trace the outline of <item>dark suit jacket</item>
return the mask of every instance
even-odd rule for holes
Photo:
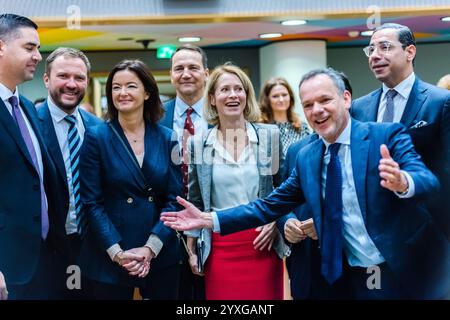
[[[171,99],[173,100],[168,101],[163,104],[165,111],[163,118],[160,120],[160,124],[168,128],[173,129],[173,124],[175,105],[175,99]]]
[[[175,211],[179,209],[175,196],[182,195],[181,167],[173,162],[172,155],[178,156],[177,142],[172,140],[172,131],[160,125],[146,124],[145,139],[145,155],[141,175],[136,159],[131,159],[126,150],[107,122],[86,131],[80,157],[81,195],[89,225],[89,229],[81,250],[81,268],[87,277],[104,283],[132,285],[138,282],[136,277],[128,277],[126,272],[110,259],[106,250],[115,243],[119,243],[123,250],[144,246],[151,233],[157,235],[164,245],[157,258],[151,262],[151,270],[158,270],[179,263],[180,245],[175,232],[159,221],[160,211]],[[133,153],[117,120],[110,122],[120,135],[132,155]]]
[[[22,285],[29,282],[36,270],[40,254],[41,240],[41,207],[39,175],[34,166],[19,129],[2,100],[0,99],[0,228],[0,269],[4,274],[8,285]],[[52,244],[58,243],[55,234],[55,212],[60,211],[56,187],[56,170],[51,160],[41,134],[36,111],[34,105],[21,95],[20,104],[33,129],[39,143],[42,155],[44,176],[44,183],[48,204],[50,228],[47,241]]]
[[[366,228],[372,240],[402,284],[407,294],[415,298],[439,298],[448,292],[450,276],[442,282],[450,267],[450,247],[443,235],[436,228],[426,208],[420,201],[425,196],[437,190],[439,186],[437,179],[425,166],[414,149],[410,137],[400,124],[386,124],[364,123],[353,120],[351,135],[351,155],[354,180],[359,204]],[[302,203],[307,203],[310,207],[320,242],[322,238],[321,166],[325,147],[322,141],[318,139],[300,150],[295,168],[291,176],[267,198],[253,202],[248,205],[217,212],[222,233],[226,234],[266,223],[290,211]],[[380,144],[386,144],[394,160],[398,162],[401,168],[410,174],[415,183],[415,196],[410,199],[399,199],[393,192],[381,187],[378,167],[380,158]]]
[[[437,224],[441,227],[450,240],[450,125],[450,91],[439,88],[422,81],[417,76],[400,122],[407,127],[416,150],[421,156],[424,162],[427,166],[437,177],[442,187],[439,192],[429,197],[428,205],[431,213]],[[355,119],[362,121],[376,121],[377,117],[379,102],[382,94],[381,88],[367,95],[355,100],[352,105],[351,114]],[[422,121],[427,123],[422,126],[418,123]]]
[[[67,175],[62,154],[56,134],[51,115],[48,106],[47,100],[37,108],[38,116],[40,123],[42,134],[51,158],[57,170],[57,174],[59,194],[61,198],[63,207],[62,211],[57,213],[56,222],[58,225],[57,232],[62,232],[58,236],[61,241],[58,242],[59,249],[63,254],[67,252],[67,248],[65,226],[69,205],[69,192],[67,182]],[[91,127],[98,125],[104,121],[79,108],[86,131]]]
[[[320,253],[318,247],[318,242],[308,238],[298,243],[290,245],[291,253],[286,259],[286,266],[289,274],[291,293],[292,297],[296,300],[302,300],[310,298],[319,298],[311,296],[311,287],[315,285],[317,289],[317,277],[320,277]],[[319,137],[315,134],[306,137],[296,142],[290,146],[286,154],[284,165],[283,180],[285,180],[289,177],[297,162],[297,156],[301,148],[302,148]],[[308,205],[304,204],[296,208],[293,212],[282,217],[277,220],[277,226],[284,237],[284,226],[288,219],[292,218],[297,219],[302,221],[308,219],[311,215],[308,209]]]

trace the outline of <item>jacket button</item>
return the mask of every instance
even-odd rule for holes
[[[131,197],[127,199],[127,203],[131,204],[132,202],[133,204],[133,197],[132,199]]]
[[[148,191],[151,191],[153,189],[150,187],[149,186]]]
[[[153,197],[151,196],[148,197],[149,202],[153,202]]]

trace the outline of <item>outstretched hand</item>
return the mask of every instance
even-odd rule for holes
[[[177,197],[177,202],[185,208],[185,209],[178,212],[166,212],[162,213],[160,218],[164,223],[167,226],[179,231],[184,231],[196,229],[207,228],[212,228],[213,224],[211,214],[202,212],[198,209],[191,203],[181,197]]]
[[[393,160],[386,145],[382,144],[380,147],[381,158],[379,164],[379,169],[381,180],[381,186],[392,191],[400,193],[405,193],[408,189],[408,182],[405,176],[401,171],[398,163]]]

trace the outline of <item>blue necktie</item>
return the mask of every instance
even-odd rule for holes
[[[76,221],[79,234],[83,237],[86,227],[86,220],[82,213],[82,206],[80,194],[79,162],[79,158],[81,145],[81,141],[76,125],[76,119],[74,115],[69,115],[64,118],[69,124],[68,136],[68,140],[70,159],[71,166],[72,184],[72,190],[74,198],[74,202],[76,217]]]
[[[39,175],[40,181],[40,187],[41,209],[41,237],[45,240],[47,236],[49,229],[49,223],[47,203],[46,198],[45,191],[43,183],[43,179],[40,175],[39,164],[37,159],[37,155],[34,147],[32,141],[31,137],[24,119],[19,109],[18,100],[16,96],[11,96],[8,101],[11,103],[13,116],[18,126],[25,143],[30,155],[34,165]]]
[[[321,270],[322,274],[329,284],[333,283],[342,275],[342,244],[343,240],[342,227],[343,204],[342,199],[342,177],[341,166],[338,155],[338,151],[340,147],[340,143],[334,143],[329,146],[330,156],[330,161],[327,167],[326,183],[322,235],[322,257]]]
[[[397,95],[397,91],[391,89],[387,91],[386,96],[386,108],[383,117],[382,122],[393,122],[394,114],[394,102],[393,100],[396,95]]]

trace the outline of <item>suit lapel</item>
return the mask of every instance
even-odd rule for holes
[[[297,157],[297,161],[304,161],[306,168],[306,173],[301,177],[306,177],[307,181],[306,185],[301,184],[306,198],[310,198],[309,202],[313,215],[319,239],[322,239],[321,234],[322,205],[321,186],[321,173],[322,161],[325,148],[324,144],[320,138],[315,141],[310,143],[311,146],[307,153],[309,154],[310,158],[305,161]]]
[[[142,172],[139,172],[140,168],[139,167],[136,159],[131,148],[128,144],[127,140],[117,120],[113,120],[110,124],[112,125],[120,136],[119,138],[113,131],[111,134],[110,142],[124,164],[124,165],[130,172],[138,184],[144,189],[146,185]]]
[[[425,101],[427,96],[424,92],[428,89],[422,86],[422,83],[420,79],[416,77],[416,79],[412,88],[400,122],[407,127],[411,126],[414,119],[418,112]]]
[[[364,107],[364,108],[366,112],[364,113],[365,117],[359,121],[365,121],[363,122],[370,121],[377,121],[378,109],[381,96],[382,92],[381,88],[378,89],[370,94],[370,98],[365,100],[368,102],[368,103],[366,107]]]
[[[50,112],[49,111],[47,101],[41,106],[42,110],[43,111],[39,114],[39,118],[42,124],[41,126],[44,139],[47,143],[47,147],[49,151],[50,155],[54,161],[58,172],[67,186],[67,179],[65,167],[63,158],[61,150],[58,142]]]
[[[368,140],[368,128],[358,121],[352,120],[351,143],[351,156],[353,175],[356,192],[363,219],[366,220],[366,181],[368,158],[370,140]]]
[[[158,136],[156,127],[147,122],[146,121],[145,138],[145,153],[143,162],[142,171],[147,181],[152,181],[152,177],[155,170],[158,170],[157,166],[161,163],[160,157],[163,156],[162,143],[162,137]]]
[[[28,161],[34,169],[34,165],[30,155],[25,143],[18,127],[16,124],[14,119],[7,109],[5,105],[0,98],[0,121],[4,126],[6,130],[11,136],[24,156]]]

